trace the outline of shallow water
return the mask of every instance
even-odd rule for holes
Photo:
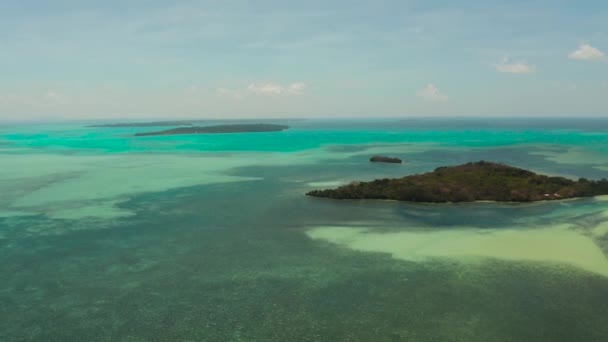
[[[447,165],[482,159],[502,162],[553,175],[594,178],[608,177],[608,120],[453,120],[421,119],[413,120],[307,120],[280,122],[293,126],[289,131],[268,133],[134,138],[132,134],[147,129],[129,128],[86,128],[81,122],[56,125],[0,126],[0,257],[0,341],[69,341],[73,340],[136,341],[608,341],[608,227],[608,203],[605,198],[529,204],[482,203],[455,205],[432,205],[389,202],[320,200],[303,196],[310,189],[336,186],[350,181],[402,176]],[[401,165],[368,163],[369,156],[384,153],[406,160]]]

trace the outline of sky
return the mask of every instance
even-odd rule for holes
[[[608,117],[608,0],[400,0],[390,1],[324,0],[293,1],[285,0],[201,0],[197,1],[123,0],[88,1],[84,0],[0,0],[0,121],[137,118],[245,118],[487,116]]]

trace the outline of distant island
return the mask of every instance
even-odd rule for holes
[[[530,171],[493,162],[481,161],[450,167],[439,167],[432,172],[408,176],[396,179],[381,179],[368,182],[354,182],[336,189],[316,190],[307,193],[308,196],[337,199],[376,199],[434,203],[486,201],[515,202],[528,202],[608,195],[608,180],[593,181],[582,178],[577,181],[561,177],[553,177],[537,174]]]
[[[198,134],[213,134],[236,133],[270,132],[282,131],[288,129],[289,126],[269,124],[230,124],[226,125],[221,125],[201,127],[183,127],[161,131],[155,132],[138,133],[134,136],[158,136],[175,135]]]
[[[91,125],[86,127],[93,128],[113,128],[144,127],[156,127],[179,126],[192,126],[194,123],[190,121],[159,121],[157,122],[150,122],[132,123],[134,122],[128,123],[119,123],[107,124]]]
[[[382,156],[374,156],[370,158],[370,162],[390,163],[402,163],[402,160],[398,158]]]

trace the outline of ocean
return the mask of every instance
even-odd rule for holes
[[[502,203],[430,204],[377,201],[338,201],[306,197],[305,192],[361,181],[402,176],[431,171],[437,167],[481,160],[499,162],[550,175],[595,179],[608,178],[608,119],[456,118],[406,118],[402,119],[263,120],[291,127],[283,132],[137,137],[133,134],[173,127],[90,128],[88,122],[2,124],[0,133],[0,341],[532,341],[608,341],[608,197],[520,204]],[[369,163],[374,154],[403,158],[404,164]],[[202,124],[227,123],[212,119]]]

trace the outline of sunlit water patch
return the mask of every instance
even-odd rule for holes
[[[375,232],[366,228],[343,227],[319,227],[306,232],[313,239],[326,241],[358,251],[390,253],[395,258],[411,261],[422,262],[437,258],[456,260],[465,262],[482,258],[493,258],[512,261],[532,261],[553,264],[564,264],[573,266],[608,277],[608,260],[602,251],[591,238],[578,233],[566,226],[534,229],[517,229],[483,230],[471,228],[463,228],[433,231]],[[598,226],[598,234],[607,228]]]

